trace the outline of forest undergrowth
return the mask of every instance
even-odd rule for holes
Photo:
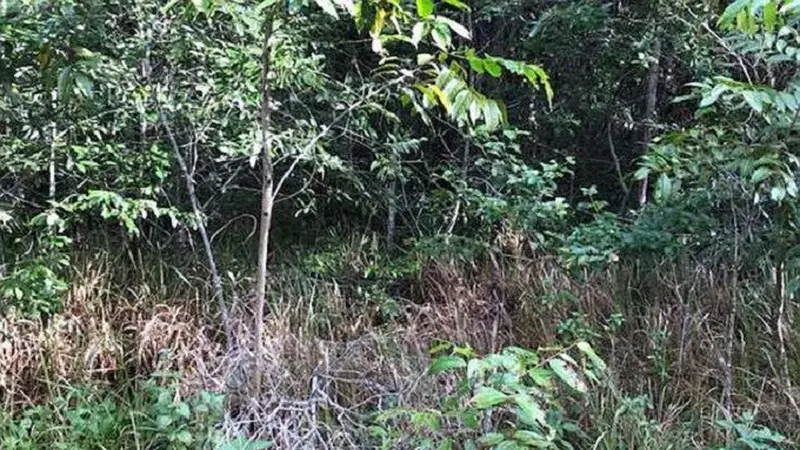
[[[232,310],[236,341],[226,344],[209,299],[213,296],[201,268],[180,268],[141,252],[88,254],[77,263],[63,311],[42,321],[8,316],[0,323],[3,339],[0,349],[0,383],[4,411],[0,425],[4,449],[46,448],[198,448],[212,444],[257,448],[250,440],[268,442],[278,448],[378,448],[374,432],[376,415],[388,409],[435,409],[456,384],[453,376],[428,374],[432,346],[444,341],[469,345],[482,356],[513,346],[535,349],[556,343],[591,342],[608,365],[608,376],[593,385],[574,418],[583,430],[575,448],[707,449],[739,439],[735,427],[720,426],[721,419],[758,433],[751,417],[795,442],[800,435],[797,382],[797,332],[778,336],[763,273],[732,286],[723,271],[682,261],[624,264],[593,274],[568,274],[550,258],[527,250],[524,240],[515,236],[478,259],[418,257],[416,274],[393,278],[384,297],[370,293],[368,269],[374,256],[365,240],[339,245],[336,260],[322,251],[276,266],[264,333],[266,389],[255,398],[247,391],[248,371],[252,369],[252,335],[245,301]],[[215,406],[202,406],[201,398],[219,396]],[[175,405],[192,405],[185,411],[173,411]],[[39,422],[12,419],[39,417]]]

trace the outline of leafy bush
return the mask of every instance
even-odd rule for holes
[[[216,426],[222,416],[224,401],[223,395],[203,391],[187,398],[181,398],[175,383],[160,384],[154,379],[147,382],[144,387],[121,398],[109,392],[91,388],[70,389],[68,393],[52,398],[49,404],[29,407],[17,415],[0,415],[0,447],[6,450],[30,450],[48,448],[59,450],[92,450],[100,448],[133,449],[186,450],[192,449],[257,450],[268,448],[268,442],[249,442],[245,440],[226,440]]]
[[[766,427],[755,424],[755,418],[753,412],[746,412],[740,416],[738,420],[723,420],[717,421],[716,425],[721,428],[734,434],[735,440],[730,446],[721,448],[720,450],[778,450],[790,444],[789,440],[784,436]]]
[[[497,354],[478,358],[471,349],[446,344],[435,349],[435,353],[446,353],[434,360],[429,371],[431,375],[450,373],[457,377],[456,389],[443,399],[438,408],[419,410],[396,408],[379,413],[372,430],[382,449],[397,448],[464,448],[523,449],[528,448],[573,449],[571,442],[581,440],[582,434],[577,423],[572,419],[571,408],[577,405],[589,389],[589,382],[599,380],[605,370],[605,364],[585,341],[565,348],[557,347],[534,351],[510,346]]]

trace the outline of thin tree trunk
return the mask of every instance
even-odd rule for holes
[[[48,199],[55,202],[56,192],[56,151],[57,129],[56,125],[54,122],[51,126],[49,141],[50,152],[49,157],[49,180]]]
[[[227,306],[225,302],[223,286],[205,224],[205,218],[200,205],[194,186],[195,182],[176,140],[173,132],[163,113],[160,113],[162,125],[166,132],[182,175],[185,181],[196,224],[203,243],[204,249],[211,274],[214,296],[221,314],[228,347],[233,344],[234,335]]]
[[[271,121],[271,114],[269,103],[271,97],[268,81],[268,76],[270,69],[270,41],[273,25],[271,16],[265,19],[261,59],[261,92],[262,96],[260,116],[261,142],[261,214],[259,234],[257,272],[255,303],[255,346],[254,350],[255,364],[255,371],[253,383],[254,394],[258,395],[261,390],[264,362],[263,329],[267,279],[268,275],[267,266],[271,223],[274,200],[273,194],[274,186],[273,161],[269,146],[269,129]]]
[[[652,59],[649,69],[647,81],[647,88],[644,119],[645,125],[643,136],[643,148],[642,152],[645,153],[652,138],[656,116],[656,108],[660,70],[661,44],[661,38],[656,38],[654,43]],[[647,203],[648,183],[648,179],[644,177],[641,181],[639,188],[639,206],[642,207]]]
[[[389,199],[387,215],[386,231],[387,235],[386,238],[388,246],[390,250],[394,247],[396,238],[396,226],[397,204],[397,180],[391,179],[389,187]]]

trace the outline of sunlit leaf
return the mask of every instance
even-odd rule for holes
[[[466,27],[459,23],[451,19],[441,16],[436,17],[437,22],[444,23],[454,32],[465,39],[471,39],[471,33]]]
[[[445,372],[455,369],[464,368],[467,366],[467,362],[463,358],[455,356],[444,356],[436,359],[431,365],[429,369],[429,374],[434,375]]]
[[[434,4],[433,0],[416,0],[416,4],[417,12],[418,16],[422,18],[426,18],[432,14],[434,9]]]
[[[317,5],[326,13],[333,17],[338,19],[338,14],[336,10],[335,6],[332,0],[314,0]]]
[[[499,405],[503,403],[508,399],[509,396],[491,387],[480,387],[478,391],[471,401],[478,409],[488,409]]]
[[[558,378],[560,380],[569,387],[574,390],[581,393],[586,393],[587,389],[586,385],[575,370],[564,360],[558,357],[549,360],[549,366]]]

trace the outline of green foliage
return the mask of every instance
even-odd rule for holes
[[[721,447],[721,450],[778,450],[792,443],[786,437],[764,426],[759,426],[755,424],[755,418],[753,412],[745,412],[736,420],[720,420],[716,422],[717,426],[722,429],[735,434],[735,441],[731,446]]]
[[[29,407],[13,417],[7,414],[0,416],[0,443],[5,450],[30,450],[44,448],[78,450],[102,448],[130,449],[153,448],[168,450],[199,449],[230,450],[258,450],[268,448],[270,443],[238,439],[233,440],[225,439],[216,427],[223,413],[224,401],[222,395],[205,391],[183,399],[174,384],[153,378],[142,389],[120,396],[93,388],[70,388],[65,394],[52,398],[49,404]]]
[[[570,419],[570,413],[590,388],[590,383],[597,382],[604,376],[605,364],[586,342],[579,342],[573,346],[545,348],[537,352],[514,347],[506,348],[500,353],[478,358],[470,348],[442,344],[431,350],[436,354],[428,372],[433,376],[455,375],[457,380],[455,390],[442,400],[438,409],[424,410],[392,409],[379,413],[372,428],[373,436],[380,441],[380,448],[475,448],[514,449],[535,448],[572,449],[574,443],[584,438],[578,424]]]

